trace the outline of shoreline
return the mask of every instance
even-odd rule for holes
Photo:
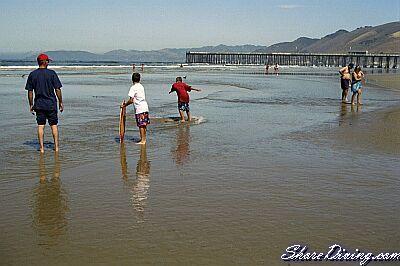
[[[344,105],[339,120],[339,125],[333,129],[324,129],[320,137],[332,140],[342,148],[349,148],[352,150],[360,150],[361,153],[365,154],[365,151],[376,152],[395,155],[400,154],[400,128],[400,102],[399,104],[391,106],[371,112],[362,113],[362,107]],[[400,75],[392,74],[371,74],[367,76],[367,90],[370,84],[377,88],[387,89],[393,91],[400,92]]]

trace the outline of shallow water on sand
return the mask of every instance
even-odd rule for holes
[[[307,244],[312,250],[327,251],[331,244],[338,243],[352,249],[375,252],[399,249],[400,172],[399,153],[378,151],[368,146],[354,148],[348,142],[345,147],[325,133],[345,125],[349,126],[360,117],[400,103],[400,93],[366,86],[362,109],[339,104],[340,90],[337,77],[331,75],[336,69],[323,69],[324,75],[254,75],[237,70],[153,68],[143,73],[142,78],[150,108],[151,124],[148,131],[148,144],[142,147],[135,144],[138,134],[134,121],[132,108],[128,108],[126,142],[120,146],[118,139],[119,104],[125,98],[130,86],[128,69],[58,69],[64,88],[65,111],[60,116],[60,134],[61,150],[58,156],[53,154],[50,132],[46,127],[46,153],[41,156],[37,151],[35,118],[28,111],[24,88],[27,70],[0,70],[1,155],[0,196],[0,259],[5,264],[87,264],[91,263],[118,264],[246,264],[281,265],[280,257],[288,246],[297,243]],[[187,77],[186,82],[204,91],[191,93],[191,110],[196,119],[191,123],[177,123],[176,95],[167,95],[171,84],[178,75]],[[311,74],[316,70],[301,69]]]

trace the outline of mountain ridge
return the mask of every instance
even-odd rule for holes
[[[186,51],[199,52],[232,52],[245,53],[258,52],[262,53],[283,52],[326,53],[346,53],[350,51],[368,51],[374,53],[400,53],[400,22],[391,22],[376,26],[368,26],[360,27],[352,31],[340,29],[321,38],[300,37],[290,42],[282,42],[267,46],[247,44],[241,45],[227,45],[221,44],[214,46],[205,46],[197,48],[165,48],[157,50],[142,51],[133,49],[128,50],[122,49],[117,49],[102,53],[94,53],[86,51],[72,51],[66,50],[46,51],[47,54],[56,61],[81,62],[85,61],[106,62],[184,62]],[[7,53],[0,54],[0,60],[12,60],[35,61],[38,52],[26,52],[24,53]]]

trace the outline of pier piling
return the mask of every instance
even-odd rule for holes
[[[318,66],[337,67],[344,66],[352,62],[363,67],[392,68],[399,68],[399,54],[371,54],[367,53],[363,54],[347,54],[303,53],[218,53],[196,52],[190,52],[190,51],[186,53],[186,63],[193,64],[197,63],[204,64],[229,65],[273,65],[275,64],[293,66]]]

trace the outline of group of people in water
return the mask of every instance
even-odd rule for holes
[[[37,58],[38,68],[30,73],[27,80],[25,88],[28,92],[28,97],[30,112],[36,115],[36,119],[38,126],[37,132],[40,147],[39,149],[42,154],[44,151],[44,128],[47,121],[51,127],[54,143],[54,149],[57,153],[59,149],[58,132],[58,110],[62,113],[64,108],[61,89],[62,85],[56,72],[47,68],[51,59],[45,54],[40,54]],[[132,80],[133,84],[128,93],[129,99],[121,104],[121,108],[134,104],[135,110],[135,117],[137,125],[139,129],[140,137],[138,144],[146,144],[146,138],[147,126],[150,122],[149,113],[149,108],[146,100],[144,86],[140,83],[141,75],[135,71],[132,75]],[[187,121],[191,121],[191,116],[189,104],[190,99],[188,92],[193,91],[201,91],[200,89],[194,88],[183,82],[182,77],[177,77],[175,82],[168,93],[176,92],[178,97],[178,109],[181,122],[185,122],[184,111],[187,116]]]
[[[37,131],[41,153],[44,153],[44,128],[47,121],[52,131],[54,142],[54,150],[59,151],[58,134],[58,130],[57,126],[58,122],[58,109],[61,113],[64,109],[61,90],[62,85],[55,71],[47,69],[48,65],[51,60],[46,54],[40,54],[37,58],[39,68],[31,72],[28,77],[25,88],[28,92],[28,98],[30,111],[35,114],[38,127]],[[150,122],[148,105],[146,100],[144,88],[140,82],[141,75],[135,71],[132,75],[132,80],[133,84],[128,93],[129,99],[121,104],[121,109],[134,103],[136,123],[139,129],[140,137],[138,144],[146,144],[146,138],[147,126]],[[355,98],[357,98],[357,105],[361,105],[362,86],[364,79],[364,74],[359,65],[354,68],[354,64],[351,63],[339,70],[341,76],[342,102],[355,105]],[[187,116],[187,121],[191,121],[191,116],[189,102],[190,101],[188,91],[202,91],[192,87],[183,82],[182,77],[178,77],[168,93],[176,92],[178,99],[178,109],[181,123],[185,121],[184,111]],[[350,88],[352,92],[351,102],[347,101]],[[275,68],[276,74],[278,71],[278,67],[276,64]]]
[[[339,70],[341,77],[342,98],[341,99],[344,104],[350,103],[355,106],[355,99],[357,96],[357,105],[362,105],[361,100],[362,88],[364,80],[364,74],[359,65],[355,66],[355,69],[353,63],[351,63]],[[351,102],[347,101],[350,88],[352,93]],[[354,71],[352,73],[351,71],[354,67]]]
[[[121,105],[121,109],[131,104],[134,104],[135,110],[135,117],[137,125],[140,135],[140,139],[136,144],[146,144],[146,139],[147,125],[150,124],[149,114],[149,110],[148,105],[146,100],[144,88],[140,82],[141,77],[139,73],[136,72],[132,74],[132,80],[133,84],[130,89],[128,94],[129,98],[128,101],[124,101]],[[185,122],[184,112],[186,112],[187,117],[187,121],[191,122],[191,116],[189,104],[190,99],[188,92],[192,91],[192,90],[200,92],[202,90],[194,88],[183,82],[182,77],[177,77],[175,83],[173,84],[169,93],[176,92],[178,97],[178,110],[180,117],[180,122]]]
[[[277,63],[274,65],[274,74],[278,75],[279,73],[279,67]],[[270,66],[269,64],[265,64],[265,74],[269,74],[269,70]]]

